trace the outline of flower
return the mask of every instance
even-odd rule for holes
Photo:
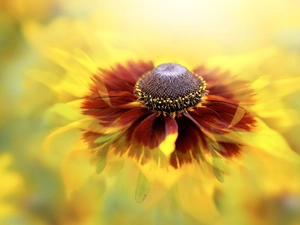
[[[238,131],[250,131],[255,125],[254,116],[245,108],[253,103],[253,93],[246,81],[235,80],[227,73],[219,73],[215,71],[209,71],[203,67],[199,67],[191,73],[184,67],[178,64],[170,63],[162,64],[155,67],[152,62],[146,63],[142,62],[136,63],[130,62],[127,66],[117,65],[113,70],[103,70],[94,76],[90,94],[86,96],[81,106],[84,115],[91,116],[98,125],[92,130],[84,130],[84,140],[89,143],[89,148],[96,153],[96,161],[106,158],[107,151],[113,151],[117,156],[126,154],[142,164],[150,160],[162,165],[169,164],[175,168],[180,168],[183,164],[204,161],[208,154],[215,157],[231,157],[240,153],[242,143],[235,143],[229,135]],[[161,152],[171,159],[166,162]],[[229,79],[233,81],[228,84]],[[104,91],[108,92],[103,96]]]

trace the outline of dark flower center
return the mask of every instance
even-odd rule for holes
[[[138,80],[136,84],[134,93],[138,100],[142,101],[149,110],[154,110],[166,112],[170,114],[176,112],[180,112],[189,107],[192,107],[197,105],[207,93],[206,88],[206,83],[201,76],[194,74],[189,71],[184,67],[178,64],[170,63],[166,63],[158,66],[151,71],[146,73]]]

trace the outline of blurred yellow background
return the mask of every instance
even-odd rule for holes
[[[52,107],[57,101],[55,94],[40,83],[34,81],[28,74],[32,69],[38,69],[58,74],[62,73],[62,69],[44,55],[46,47],[55,47],[71,53],[82,50],[101,66],[108,67],[117,62],[142,59],[161,62],[167,59],[186,63],[190,66],[200,65],[209,58],[217,56],[242,54],[274,46],[280,50],[281,54],[269,59],[263,67],[274,72],[274,79],[300,76],[300,0],[232,0],[222,1],[218,0],[204,1],[200,0],[172,1],[118,0],[0,0],[0,7],[0,126],[0,225],[21,224],[158,224],[201,224],[195,214],[166,201],[154,207],[141,206],[134,202],[131,184],[124,188],[126,170],[124,170],[113,185],[102,176],[91,178],[72,200],[67,199],[61,175],[60,166],[62,154],[46,153],[42,147],[43,142],[52,130],[73,119],[64,117]],[[294,224],[300,224],[300,191],[291,184],[284,193],[255,193],[250,191],[254,197],[246,195],[242,202],[230,192],[220,204],[226,209],[224,218],[210,219],[206,224]],[[300,153],[300,148],[298,136],[300,131],[299,120],[277,123],[271,118],[266,122],[273,128],[281,132],[293,150]],[[299,119],[300,92],[296,91],[283,99],[282,107]],[[74,137],[60,142],[62,150],[68,148],[77,138],[74,133]],[[238,191],[246,188],[248,179],[243,185],[233,187]],[[234,174],[231,179],[233,183],[238,174]],[[277,69],[272,69],[275,64]],[[240,209],[241,203],[244,208]]]

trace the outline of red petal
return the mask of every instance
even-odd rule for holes
[[[152,114],[145,119],[137,125],[134,131],[134,138],[136,139],[131,141],[137,141],[138,143],[142,143],[143,145],[148,147],[151,149],[158,147],[161,142],[164,141],[167,136],[168,135],[172,134],[177,133],[177,124],[175,120],[170,116],[169,115],[163,116],[162,114],[158,116],[156,115],[158,114]]]
[[[195,120],[202,126],[208,130],[217,133],[222,133],[228,129],[245,130],[250,130],[254,125],[255,121],[253,116],[241,108],[237,104],[226,102],[208,101],[202,104],[206,107],[204,107],[195,109],[194,111],[190,113]],[[236,115],[238,108],[243,114],[239,115]],[[232,124],[234,118],[239,119]],[[240,115],[240,118],[235,117]]]
[[[132,92],[131,93],[123,91],[124,92],[110,92],[109,95],[110,100],[112,107],[118,108],[122,108],[122,105],[128,104],[129,103],[137,101]]]
[[[90,149],[94,149],[100,145],[98,144],[93,142],[97,139],[97,138],[101,136],[102,134],[96,132],[88,131],[84,131],[82,137],[84,141],[88,143]]]
[[[120,64],[111,70],[105,70],[101,69],[100,71],[101,73],[96,75],[94,78],[96,81],[100,82],[104,79],[102,78],[104,77],[106,88],[107,86],[108,91],[126,91],[133,92],[133,87],[138,79],[140,77],[147,72],[152,70],[154,67],[152,63],[151,62],[145,63],[142,62],[138,63],[129,62],[127,66],[120,65]]]
[[[237,144],[233,143],[221,142],[219,142],[220,147],[221,145],[221,150],[217,150],[222,156],[226,157],[230,157],[238,155],[240,152],[242,145]]]
[[[178,132],[178,126],[176,120],[172,117],[168,115],[167,114],[164,118],[165,126],[165,136],[167,136],[171,134],[174,134]]]
[[[86,109],[86,111],[93,111],[101,109],[108,107],[108,104],[104,102],[102,98],[98,97],[97,98],[93,98],[87,97],[84,101],[81,106],[82,109]]]
[[[139,77],[146,73],[146,72],[151,71],[154,67],[152,63],[151,62],[147,63],[137,63],[129,62],[127,65],[127,67],[125,67],[119,64],[114,70],[114,74],[117,78],[127,82],[131,84],[135,85],[135,84]]]
[[[176,142],[176,151],[181,151],[179,152],[185,153],[192,149],[194,146],[198,145],[199,137],[199,135],[201,135],[198,128],[192,121],[187,118],[183,116],[182,117],[176,118],[176,119],[178,126],[178,136]]]
[[[134,109],[128,110],[127,112],[123,113],[120,117],[120,121],[122,125],[132,124],[136,121],[141,117],[145,115],[149,115],[150,113],[151,112],[144,108],[136,108]]]
[[[154,140],[153,126],[154,122],[156,118],[156,114],[152,114],[142,121],[136,128],[134,132],[134,136],[137,142],[141,143],[145,146],[149,146],[149,147],[154,145],[158,146],[158,143],[154,143],[152,142],[156,142],[156,137]],[[156,129],[156,132],[161,132],[161,128],[160,130],[158,126]]]
[[[217,95],[215,95],[210,92],[208,96],[206,97],[206,101],[212,102],[216,101],[214,102],[227,102],[233,104],[231,103],[236,103],[231,100],[227,98]]]

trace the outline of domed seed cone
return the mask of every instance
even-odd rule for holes
[[[189,107],[192,107],[197,105],[207,93],[206,89],[206,83],[201,76],[196,75],[187,70],[188,69],[178,64],[172,63],[166,63],[158,66],[151,71],[145,74],[138,80],[136,84],[134,93],[138,100],[142,101],[149,110],[153,110],[165,112],[171,114],[175,112],[180,112]]]

